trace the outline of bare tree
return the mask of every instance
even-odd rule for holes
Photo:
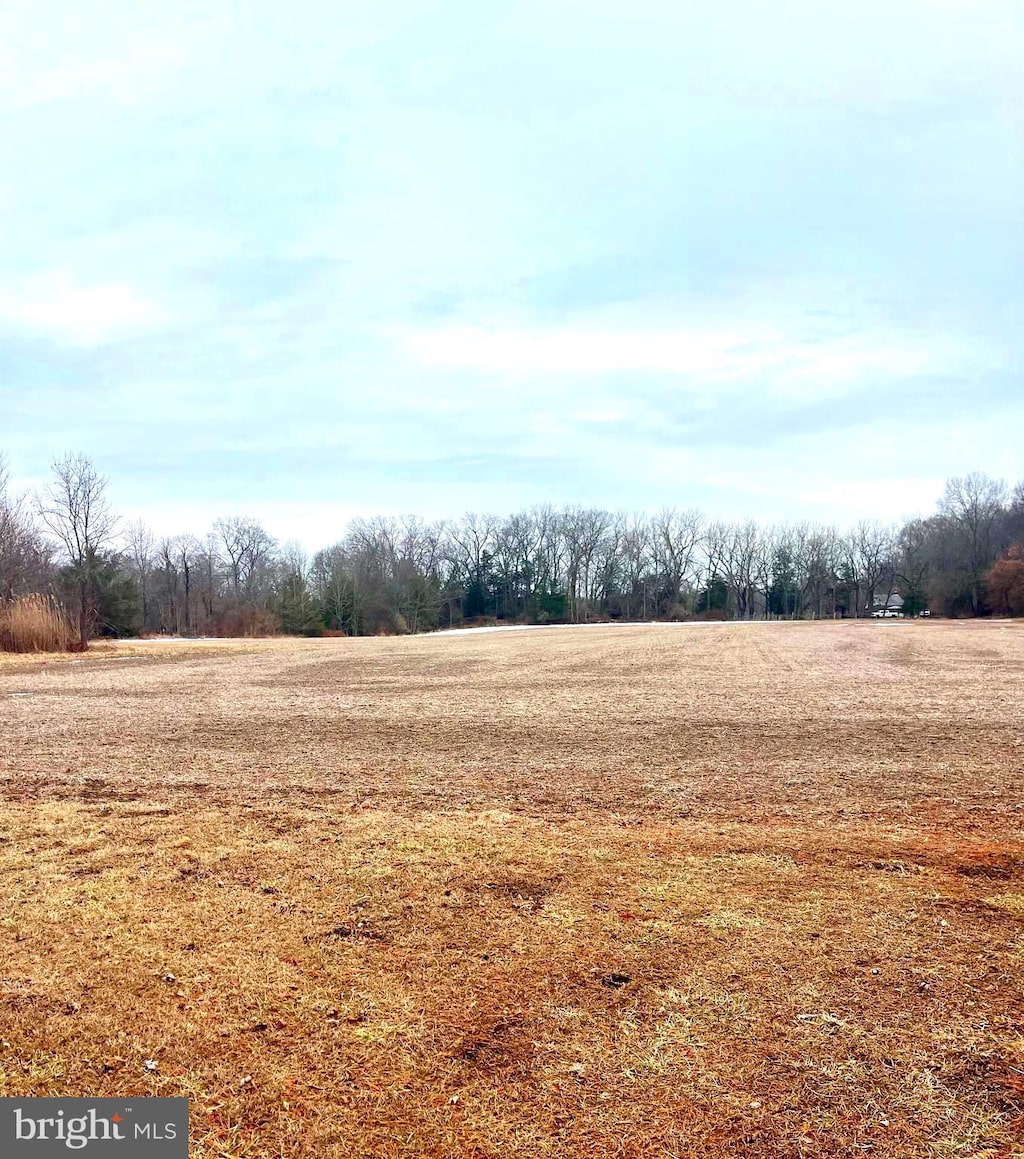
[[[806,528],[802,543],[802,580],[804,609],[810,611],[812,618],[821,618],[826,615],[834,615],[835,603],[836,573],[840,550],[835,529],[829,526],[811,525]],[[891,586],[893,575],[890,556],[889,578]]]
[[[177,566],[177,553],[176,542],[173,537],[163,537],[158,546],[158,557],[162,579],[164,610],[161,619],[161,626],[166,631],[178,635],[181,630],[181,614],[179,598],[179,574]]]
[[[612,518],[608,512],[596,509],[568,508],[561,515],[561,534],[565,546],[567,570],[566,581],[567,617],[575,623],[584,619],[591,608],[593,594],[591,581],[594,570],[595,558],[602,540],[611,524]]]
[[[143,630],[147,628],[149,621],[149,577],[153,562],[155,540],[152,532],[148,525],[141,518],[132,522],[126,527],[122,537],[125,545],[127,557],[130,563],[138,585],[141,605]]]
[[[177,567],[180,574],[182,583],[183,631],[186,636],[193,635],[195,618],[192,609],[192,591],[194,574],[202,559],[202,546],[194,535],[188,534],[177,536],[174,542]]]
[[[927,607],[927,580],[931,559],[928,524],[919,518],[906,523],[897,534],[895,562],[897,580],[901,588],[904,601],[904,610],[913,615]]]
[[[763,553],[762,533],[758,525],[752,521],[741,524],[725,525],[718,555],[723,574],[731,590],[737,618],[745,619],[754,617],[758,584],[758,565]]]
[[[43,588],[48,580],[51,567],[50,553],[42,539],[23,498],[10,495],[9,474],[4,457],[0,454],[0,599],[10,598]]]
[[[498,524],[497,517],[489,514],[467,513],[461,519],[450,524],[446,541],[446,552],[453,579],[462,589],[463,613],[470,617],[480,616],[485,611],[491,559],[495,548],[495,535]]]
[[[360,603],[353,569],[344,544],[340,544],[318,551],[314,557],[311,569],[313,590],[323,606],[329,628],[341,630],[358,635],[361,626],[359,620]]]
[[[310,564],[309,555],[299,542],[292,540],[288,540],[282,546],[279,553],[279,558],[284,568],[286,575],[299,575],[304,579],[308,579]]]
[[[772,602],[772,589],[774,566],[776,555],[777,533],[774,527],[760,530],[756,556],[753,563],[752,578],[756,594],[761,599],[764,619],[768,620],[773,613]]]
[[[703,535],[704,517],[700,512],[693,509],[682,511],[672,508],[665,508],[652,521],[652,535],[656,565],[664,577],[670,602],[677,605],[681,598],[684,581],[692,577],[694,564]]]
[[[269,563],[276,544],[274,540],[255,519],[236,516],[215,520],[214,527],[228,560],[232,592],[235,598],[250,600],[256,596],[265,570]]]
[[[731,579],[728,558],[730,553],[732,530],[727,523],[716,521],[707,525],[701,537],[696,557],[701,563],[696,585],[701,589],[701,582],[699,575],[703,574],[702,597],[695,610],[711,613],[716,582],[725,579],[727,588]],[[724,614],[725,609],[720,609]]]
[[[101,550],[109,544],[116,530],[117,520],[111,511],[106,495],[108,480],[98,473],[89,457],[69,453],[51,465],[53,480],[37,498],[37,509],[44,526],[59,542],[68,560],[71,575],[76,586],[80,637],[83,644],[87,643],[95,618],[95,586]]]
[[[609,611],[613,598],[621,589],[624,576],[623,557],[623,546],[627,530],[626,517],[620,512],[609,513],[604,533],[598,544],[592,580],[592,593],[591,597],[606,615]]]
[[[645,517],[634,515],[623,533],[622,552],[624,575],[624,592],[625,614],[627,619],[634,615],[638,600],[642,618],[647,619],[650,594],[651,574],[654,564],[653,548],[650,523]]]
[[[964,564],[970,591],[971,608],[975,616],[979,611],[983,572],[993,563],[996,553],[993,537],[993,531],[1007,498],[1007,489],[1003,480],[995,480],[981,473],[973,473],[966,476],[950,478],[947,482],[943,497],[939,504],[940,510],[959,534],[963,548]]]
[[[566,552],[564,540],[561,534],[561,516],[550,504],[534,507],[530,514],[532,529],[532,547],[531,572],[534,599],[541,594],[549,596],[563,589]]]
[[[846,551],[852,561],[853,573],[856,578],[856,595],[855,616],[862,611],[870,612],[880,588],[886,587],[890,596],[895,572],[895,543],[892,529],[876,522],[863,520],[858,523],[849,536]]]
[[[1010,498],[1004,524],[1004,542],[1003,546],[1008,547],[1012,545],[1024,543],[1024,481],[1020,481],[1015,487]]]
[[[197,550],[197,559],[200,587],[200,605],[202,612],[204,630],[213,631],[218,577],[223,562],[219,554],[218,537],[214,531],[210,529],[202,544]],[[195,623],[192,630],[196,630]]]
[[[457,550],[459,563],[467,575],[477,579],[482,575],[485,556],[493,553],[495,529],[498,521],[495,516],[487,514],[468,513],[449,527],[450,542]]]
[[[498,607],[503,617],[514,619],[526,608],[530,596],[529,571],[530,521],[527,515],[518,513],[501,520],[495,529],[493,560],[494,579],[498,595]]]

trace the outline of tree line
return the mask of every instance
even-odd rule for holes
[[[470,514],[449,521],[379,517],[351,521],[338,541],[310,556],[294,543],[279,544],[255,518],[219,517],[205,533],[157,537],[142,520],[124,524],[109,507],[106,480],[85,455],[67,455],[52,464],[50,481],[38,494],[15,496],[0,458],[0,601],[38,592],[58,600],[72,617],[83,640],[97,636],[169,633],[184,635],[399,634],[478,623],[577,623],[595,620],[827,618],[862,617],[901,601],[901,615],[1024,615],[1024,481],[1013,488],[980,473],[949,479],[934,514],[893,524],[866,519],[847,529],[821,524],[713,520],[694,508],[668,507],[654,514],[634,514],[580,506],[540,506],[508,515]]]

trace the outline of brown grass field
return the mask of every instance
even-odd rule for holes
[[[1024,624],[889,622],[695,625],[406,638],[109,646],[82,658],[0,658],[0,886],[0,1095],[188,1095],[194,1156],[511,1157],[931,1156],[997,1159],[1024,1153]]]

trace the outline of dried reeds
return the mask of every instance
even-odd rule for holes
[[[22,653],[71,651],[78,643],[78,635],[67,615],[51,596],[32,594],[14,600],[0,601],[0,651]]]

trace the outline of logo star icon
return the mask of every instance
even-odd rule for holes
[[[116,1113],[111,1117],[111,1122],[118,1123],[124,1121],[122,1117]]]

